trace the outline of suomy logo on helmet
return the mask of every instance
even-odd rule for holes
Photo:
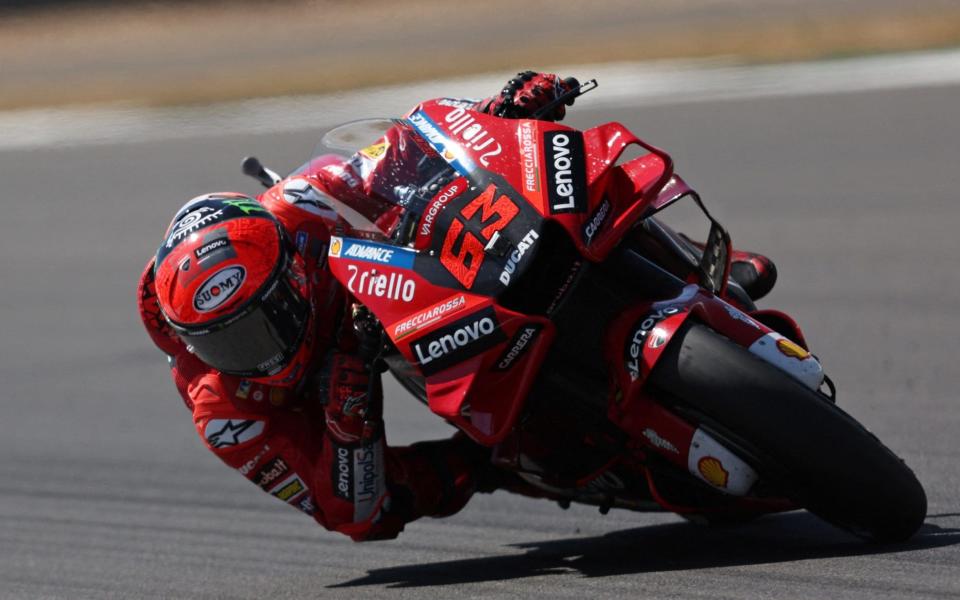
[[[221,306],[239,290],[246,278],[246,271],[242,266],[234,265],[220,270],[205,281],[195,293],[193,301],[194,308],[199,312],[209,312]]]

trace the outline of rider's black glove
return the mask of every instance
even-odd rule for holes
[[[553,101],[562,94],[577,86],[578,82],[575,78],[561,79],[557,75],[527,71],[518,74],[515,78],[510,80],[498,95],[480,102],[480,112],[506,118],[532,118],[537,111]],[[572,105],[575,101],[571,98],[553,109],[549,114],[541,116],[541,120],[560,121],[565,115],[565,105]]]

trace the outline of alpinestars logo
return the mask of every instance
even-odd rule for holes
[[[324,201],[328,198],[322,194],[306,180],[302,179],[292,179],[285,184],[283,190],[283,199],[287,202],[315,215],[331,219],[336,219],[337,215],[333,209]]]
[[[265,425],[263,421],[247,420],[242,421],[229,419],[212,419],[205,425],[204,436],[208,444],[214,448],[220,448],[240,445],[257,437],[262,433]]]
[[[551,214],[580,213],[586,211],[586,175],[583,140],[580,132],[568,131],[553,131],[544,134],[544,148],[547,176],[547,188]]]
[[[504,341],[506,337],[502,331],[493,309],[487,307],[419,339],[411,343],[411,350],[424,375],[429,376],[466,360]]]

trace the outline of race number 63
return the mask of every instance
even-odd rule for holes
[[[460,210],[459,214],[463,219],[456,218],[451,222],[443,242],[440,259],[442,265],[467,289],[471,288],[484,259],[484,248],[486,243],[513,220],[519,212],[518,207],[504,194],[497,195],[496,185],[490,184],[481,194]],[[469,231],[465,231],[467,222],[474,218],[480,211],[480,237]]]

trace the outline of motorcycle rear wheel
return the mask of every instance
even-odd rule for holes
[[[689,322],[677,332],[650,375],[650,382],[661,391],[666,404],[675,403],[678,411],[702,415],[716,433],[735,445],[763,478],[781,488],[794,501],[829,522],[866,539],[879,542],[905,541],[923,524],[927,505],[925,491],[911,470],[863,426],[821,395],[701,323]]]

